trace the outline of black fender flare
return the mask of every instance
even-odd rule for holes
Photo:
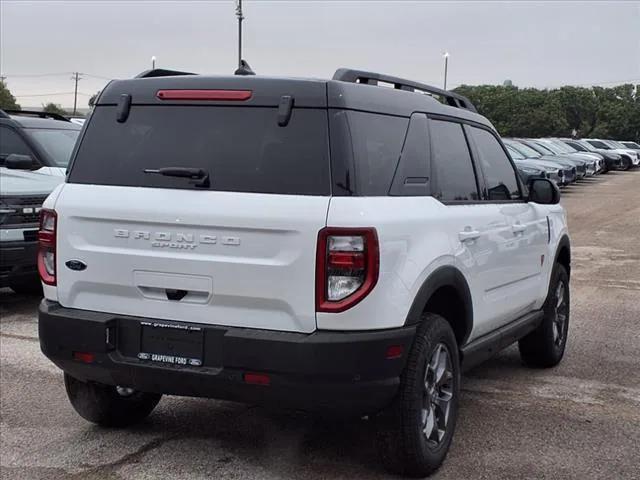
[[[571,253],[571,247],[569,238],[567,234],[563,234],[558,243],[555,252],[554,258],[554,262],[552,268],[558,263],[559,258],[560,254],[565,247],[568,253],[569,261],[568,269],[567,273],[570,277]]]
[[[431,273],[423,283],[417,293],[410,308],[405,321],[405,326],[414,325],[420,322],[424,309],[434,293],[439,289],[443,287],[450,287],[454,288],[461,298],[463,303],[465,314],[465,318],[463,318],[465,334],[461,344],[465,344],[472,329],[473,325],[473,307],[471,293],[467,282],[462,272],[455,267],[450,265],[439,267]]]

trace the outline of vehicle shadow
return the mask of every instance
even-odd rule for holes
[[[0,322],[6,316],[10,314],[24,315],[29,314],[33,315],[36,311],[39,304],[42,298],[42,294],[18,294],[7,288],[0,288]]]
[[[144,451],[152,457],[138,460],[140,467],[150,474],[158,461],[167,466],[180,465],[184,469],[186,458],[189,465],[198,465],[198,471],[204,471],[212,478],[224,478],[224,472],[233,472],[232,478],[323,479],[327,478],[396,479],[384,470],[376,449],[376,421],[372,419],[341,419],[205,399],[165,397],[155,412],[144,423],[129,429],[129,433],[157,439],[152,446],[155,453]],[[465,377],[480,377],[496,375],[528,375],[515,350],[487,362],[469,372]],[[454,442],[450,455],[451,462],[447,462],[435,478],[453,473],[447,467],[447,463],[456,470],[456,460],[463,458],[465,447],[459,450]],[[465,430],[465,410],[475,410],[474,406],[467,403],[473,401],[464,390],[464,377],[461,398],[461,410],[458,430]],[[98,427],[87,427],[97,436],[106,431]],[[188,470],[182,470],[184,475],[189,478]]]

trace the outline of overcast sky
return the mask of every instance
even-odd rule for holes
[[[540,2],[316,1],[306,0],[290,1],[244,0],[244,56],[258,74],[330,77],[337,67],[347,66],[384,72],[442,86],[444,50],[450,53],[448,86],[463,84],[498,84],[509,78],[518,86],[553,87],[566,84],[583,85],[640,82],[640,1],[614,2]],[[130,77],[150,67],[150,56],[157,56],[157,66],[204,73],[228,74],[234,71],[237,52],[237,27],[233,1],[166,1],[0,0],[0,71],[22,106],[36,106],[52,100],[66,107],[73,105],[73,95],[25,96],[74,91],[70,72],[78,71],[86,74],[79,83],[79,106],[85,106],[89,96],[105,84],[105,79]]]

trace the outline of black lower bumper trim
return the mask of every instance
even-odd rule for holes
[[[0,242],[0,287],[8,286],[15,282],[30,280],[38,281],[38,274],[36,265],[37,259],[37,242],[12,241],[10,242]]]
[[[44,299],[39,308],[39,334],[42,352],[68,374],[81,380],[130,387],[141,391],[190,396],[199,396],[313,411],[327,411],[363,415],[381,410],[392,401],[397,392],[400,377],[415,335],[415,326],[368,332],[335,332],[319,331],[307,334],[160,321],[169,324],[200,326],[204,331],[202,366],[175,365],[139,360],[141,321],[155,321],[150,319],[65,308]],[[264,373],[270,377],[269,386],[244,383],[246,372]],[[95,354],[95,361],[89,364],[74,360],[72,352],[87,352]],[[404,354],[400,358],[386,359],[386,351],[391,345],[402,345]]]

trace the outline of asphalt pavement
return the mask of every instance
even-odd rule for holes
[[[640,479],[640,170],[629,172],[615,172],[588,180],[564,190],[562,201],[568,211],[573,248],[573,259],[570,337],[564,361],[557,367],[549,370],[535,370],[524,367],[514,346],[463,376],[460,415],[451,452],[435,479],[525,478],[538,479]],[[216,400],[165,397],[148,420],[129,430],[102,429],[85,422],[73,410],[66,398],[61,372],[40,353],[37,335],[36,307],[40,298],[17,295],[6,289],[0,289],[0,478],[5,479],[295,479],[394,479],[384,472],[375,453],[372,421],[333,421]]]

